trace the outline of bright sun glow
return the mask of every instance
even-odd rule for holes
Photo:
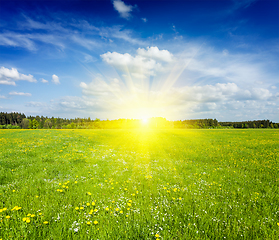
[[[144,117],[141,118],[142,123],[146,125],[148,123],[149,119],[150,118]]]

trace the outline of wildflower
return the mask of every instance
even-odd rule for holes
[[[90,225],[92,223],[88,221],[87,224],[88,225]]]
[[[48,223],[48,221],[44,221],[43,224],[47,225]]]
[[[26,218],[26,223],[30,223],[30,218]]]
[[[107,207],[104,209],[107,211],[109,211],[109,208]]]
[[[90,206],[90,203],[86,203],[87,206]]]
[[[92,202],[92,206],[95,206],[95,202]]]
[[[79,207],[76,207],[75,210],[79,210]]]
[[[159,234],[155,234],[155,237],[158,238],[161,236]]]
[[[95,220],[94,223],[96,226],[98,223],[98,221]]]
[[[115,208],[115,211],[119,211],[119,208]]]
[[[123,211],[121,209],[120,213],[123,214]]]
[[[83,208],[85,207],[80,207],[81,210],[85,209]]]
[[[89,192],[87,192],[88,195],[93,195]]]
[[[35,217],[35,214],[32,214],[31,217]]]
[[[279,222],[277,224],[279,227]]]
[[[6,219],[10,219],[10,216],[6,216]]]

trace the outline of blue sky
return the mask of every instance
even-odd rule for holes
[[[27,115],[39,115],[70,118],[86,117],[106,119],[164,117],[170,120],[184,119],[215,118],[219,121],[234,121],[266,119],[279,123],[279,0],[227,0],[211,1],[207,0],[165,1],[105,1],[89,0],[59,1],[30,0],[26,1],[0,0],[0,112],[21,112]]]

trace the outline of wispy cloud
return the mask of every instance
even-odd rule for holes
[[[31,93],[17,92],[13,91],[9,93],[9,95],[20,96],[32,96]]]
[[[74,22],[55,23],[54,21],[42,23],[29,18],[25,17],[25,21],[19,23],[20,27],[25,26],[25,30],[23,33],[22,28],[4,31],[5,32],[0,32],[0,45],[5,46],[26,48],[31,51],[38,51],[41,47],[40,43],[51,45],[63,50],[67,47],[72,48],[72,43],[85,48],[91,50],[97,47],[103,46],[107,43],[111,43],[114,40],[123,40],[129,43],[140,45],[146,44],[143,40],[133,37],[133,31],[128,29],[124,29],[120,26],[104,27],[97,27],[90,24],[84,20],[78,22],[72,21]],[[38,34],[37,30],[44,30]],[[103,41],[107,39],[107,42]]]

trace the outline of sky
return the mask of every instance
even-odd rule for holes
[[[27,0],[0,0],[0,112],[20,112],[26,115],[70,118],[85,117],[105,119],[162,117],[171,120],[215,118],[219,121],[238,121],[268,119],[279,123],[279,0],[196,0],[174,1],[97,0]]]

